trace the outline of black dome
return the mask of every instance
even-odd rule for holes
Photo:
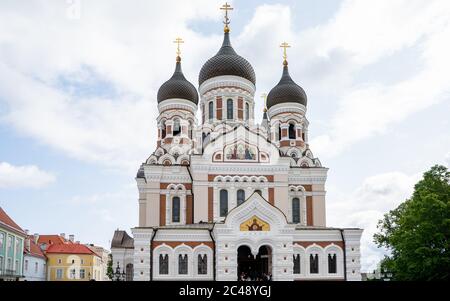
[[[177,57],[177,61],[175,71],[172,77],[161,86],[158,91],[157,97],[158,103],[168,99],[176,98],[188,100],[198,105],[198,94],[196,89],[184,76],[181,69],[181,59]]]
[[[280,82],[270,91],[267,97],[267,107],[269,108],[278,104],[292,102],[301,104],[305,106],[307,105],[307,97],[305,91],[298,85],[293,81],[289,74],[287,62],[284,64],[283,73]]]
[[[256,78],[254,70],[250,63],[245,59],[237,54],[232,47],[230,42],[229,33],[225,32],[222,46],[216,55],[208,60],[203,66],[200,72],[199,77],[199,85],[200,85],[207,80],[219,76],[228,75],[232,75],[241,77],[246,79],[250,81],[254,84],[256,84]]]

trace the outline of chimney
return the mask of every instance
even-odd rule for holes
[[[72,234],[70,235],[69,236],[69,242],[70,240],[73,244],[74,240],[74,235]]]
[[[60,233],[60,235],[65,241],[65,233]]]
[[[33,238],[34,238],[34,242],[37,244],[38,244],[39,234],[38,233],[34,233]]]
[[[23,231],[27,234],[25,235],[29,235],[29,231],[30,230],[26,229]]]
[[[30,251],[31,249],[31,241],[29,237],[28,236],[25,240],[25,246],[26,250]]]

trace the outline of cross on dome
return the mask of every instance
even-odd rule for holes
[[[291,48],[291,47],[287,42],[283,42],[280,46],[280,48],[283,48],[283,60],[284,58],[283,64],[286,65],[287,65],[287,48]]]
[[[183,44],[184,42],[182,38],[178,37],[177,37],[174,42],[176,45],[177,43],[177,52],[176,50],[177,57],[177,61],[181,61],[181,55],[180,44]]]
[[[228,26],[230,24],[230,20],[228,16],[228,11],[230,11],[234,9],[233,7],[226,2],[220,9],[225,11],[224,22],[223,22],[225,25],[224,30],[225,32],[229,32],[230,30]]]

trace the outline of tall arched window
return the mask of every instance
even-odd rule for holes
[[[292,123],[290,123],[289,126],[289,139],[295,139],[296,137],[295,129],[295,125]]]
[[[249,105],[247,102],[245,105],[245,120],[249,121],[247,120],[249,120],[249,116],[250,112],[249,109]]]
[[[203,256],[199,254],[198,257],[198,274],[201,275],[206,275],[207,273],[207,256],[205,253]]]
[[[240,188],[237,192],[237,204],[238,206],[245,202],[245,191],[241,189]]]
[[[212,101],[210,103],[209,101],[208,107],[208,111],[209,109],[208,114],[209,112],[208,116],[210,117],[208,117],[210,121],[213,120],[214,114],[214,105]]]
[[[192,139],[193,127],[193,122],[190,121],[188,125],[189,129],[188,127],[188,136],[191,140]]]
[[[294,265],[293,273],[296,274],[300,274],[301,272],[301,259],[300,254],[296,254],[296,256],[294,253],[293,257]]]
[[[180,198],[178,197],[173,197],[172,202],[172,222],[176,223],[180,222]]]
[[[161,137],[163,140],[166,136],[166,123],[164,120],[161,125]]]
[[[221,190],[220,193],[220,217],[224,217],[227,215],[228,211],[228,191],[226,190]]]
[[[232,99],[228,99],[227,102],[227,118],[228,120],[232,120],[233,118],[233,101]]]
[[[318,274],[319,272],[319,259],[318,254],[310,254],[310,273],[313,274]]]
[[[337,273],[337,263],[336,254],[328,254],[328,273],[332,274]]]
[[[292,222],[295,223],[300,223],[300,201],[298,198],[294,198],[293,200],[292,198]]]
[[[180,254],[178,260],[178,274],[183,275],[189,274],[188,273],[188,256],[187,254],[181,255],[183,254]]]
[[[282,138],[282,132],[281,127],[282,126],[278,125],[278,139],[276,140],[280,141]]]
[[[160,254],[159,259],[159,274],[164,275],[170,274],[169,273],[169,265],[168,254]]]
[[[181,134],[181,130],[180,121],[179,119],[175,119],[174,121],[173,132],[173,136],[177,136]]]

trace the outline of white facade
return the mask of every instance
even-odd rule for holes
[[[46,281],[46,273],[47,269],[46,262],[46,258],[35,256],[28,254],[24,254],[24,261],[23,270],[24,278],[21,280],[28,281]]]
[[[236,280],[242,275],[257,277],[270,275],[272,280],[360,280],[360,243],[362,229],[341,229],[326,227],[326,194],[325,185],[328,171],[313,154],[309,146],[309,122],[306,118],[306,97],[289,76],[286,59],[283,64],[283,77],[288,84],[277,88],[279,96],[265,114],[261,126],[255,122],[255,79],[251,65],[235,53],[231,46],[227,26],[220,54],[205,64],[199,76],[206,79],[199,86],[200,101],[192,95],[192,87],[181,73],[181,58],[177,56],[177,67],[173,77],[163,85],[158,94],[158,135],[157,148],[141,166],[136,177],[139,194],[139,225],[132,229],[134,241],[130,250],[130,239],[120,231],[116,231],[112,245],[114,268],[118,261],[121,267],[133,266],[134,280]],[[201,123],[195,117],[198,107],[201,112]],[[231,63],[234,68],[227,69]]]

